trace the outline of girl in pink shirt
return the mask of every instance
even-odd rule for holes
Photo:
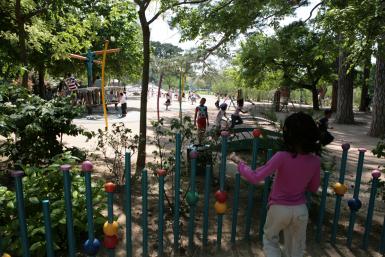
[[[263,166],[254,171],[233,153],[229,158],[238,164],[238,170],[243,178],[254,184],[264,180],[264,178],[275,173],[275,177],[269,198],[267,218],[264,228],[263,247],[266,257],[281,257],[281,252],[279,242],[279,234],[282,230],[284,234],[284,256],[291,257],[300,257],[305,253],[306,243],[306,229],[308,221],[308,213],[306,202],[305,191],[316,192],[320,183],[320,159],[318,155],[320,150],[319,138],[320,133],[312,117],[302,112],[291,114],[285,121],[283,131],[283,135],[285,150],[278,152]]]

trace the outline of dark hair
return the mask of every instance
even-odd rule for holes
[[[333,113],[334,112],[330,109],[325,109],[324,111],[324,115],[328,115]]]
[[[284,123],[283,132],[284,146],[285,150],[292,153],[296,156],[297,154],[302,153],[306,154],[311,153],[320,154],[320,146],[319,142],[320,136],[320,132],[315,122],[311,116],[302,112],[297,112],[287,117]]]
[[[222,103],[219,107],[220,107],[220,109],[225,111],[227,108],[227,104],[226,103]]]

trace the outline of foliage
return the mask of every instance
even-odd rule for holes
[[[61,141],[63,135],[69,135],[73,136],[84,135],[90,138],[91,134],[73,124],[72,120],[80,114],[81,109],[75,107],[72,103],[73,101],[71,97],[59,97],[49,101],[46,101],[35,95],[29,95],[25,89],[9,85],[2,85],[0,89],[0,135],[4,136],[7,140],[0,145],[0,151],[1,155],[9,157],[14,163],[27,164],[38,164],[47,163],[49,159],[63,151],[63,145]]]
[[[75,234],[75,238],[79,245],[87,238],[87,230],[85,192],[85,184],[84,179],[77,165],[78,159],[73,156],[68,152],[52,157],[50,165],[40,168],[27,165],[23,167],[25,174],[22,180],[23,181],[26,216],[30,246],[31,256],[45,256],[45,238],[43,216],[41,201],[46,199],[50,201],[51,218],[53,237],[55,251],[65,252],[67,246],[65,209],[63,183],[63,177],[62,173],[59,169],[61,164],[72,164],[71,174],[73,219]],[[0,232],[6,251],[13,256],[22,256],[21,251],[19,235],[19,225],[16,206],[16,198],[14,189],[0,186],[0,206],[2,211],[0,213]],[[106,199],[101,181],[92,182],[93,193],[94,219],[96,230],[96,235],[102,234],[102,224],[106,221],[101,212],[105,209],[104,203]]]
[[[376,148],[372,150],[373,154],[379,158],[385,157],[385,137],[383,137],[382,140],[381,140],[377,143]]]
[[[193,143],[195,139],[193,133],[195,129],[191,117],[187,116],[184,116],[182,122],[178,119],[172,119],[170,122],[170,128],[167,128],[164,123],[165,123],[163,118],[158,121],[151,121],[154,131],[154,137],[150,142],[151,144],[156,146],[158,148],[152,152],[154,157],[154,162],[148,163],[148,167],[154,172],[158,169],[165,169],[170,172],[174,169],[175,165],[175,136],[178,131],[181,135],[181,147],[185,150],[187,144]],[[184,162],[182,159],[182,165]]]
[[[137,147],[138,141],[138,136],[136,135],[132,136],[131,133],[132,133],[131,129],[126,128],[123,122],[121,122],[112,124],[112,130],[106,130],[98,129],[97,140],[98,138],[97,150],[101,150],[105,160],[106,166],[110,171],[115,179],[115,183],[120,184],[124,183],[124,173],[125,153],[130,150],[130,155],[134,153]],[[112,161],[110,161],[110,151],[112,151]]]

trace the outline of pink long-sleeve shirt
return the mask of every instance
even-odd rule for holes
[[[238,165],[238,170],[243,177],[252,184],[256,184],[275,172],[275,177],[269,199],[269,205],[300,205],[306,203],[305,191],[316,192],[320,184],[320,158],[313,154],[297,154],[294,158],[292,153],[283,151],[281,152],[277,152],[267,163],[254,171],[242,161]]]

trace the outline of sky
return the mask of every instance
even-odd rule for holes
[[[164,17],[160,17],[150,25],[151,33],[151,41],[158,41],[162,43],[170,43],[178,46],[186,50],[195,47],[197,42],[191,41],[184,42],[180,43],[179,41],[181,36],[177,29],[171,30],[167,22]],[[301,7],[296,10],[296,14],[292,17],[288,17],[281,22],[281,25],[286,25],[296,20],[300,20],[300,19],[304,20],[308,18],[311,10],[319,1],[311,0],[308,6]],[[154,5],[149,7],[150,13],[149,18],[151,15],[151,11],[155,12],[158,6]],[[313,11],[313,17],[316,15],[317,11]]]

